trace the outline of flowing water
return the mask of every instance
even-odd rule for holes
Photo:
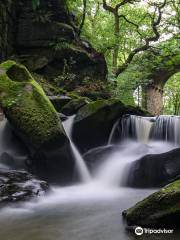
[[[157,189],[139,189],[123,187],[123,182],[128,173],[126,169],[126,165],[148,154],[161,153],[171,150],[177,144],[175,134],[171,142],[168,138],[163,141],[153,141],[155,135],[153,131],[155,119],[131,116],[126,118],[126,122],[118,121],[112,130],[109,144],[112,143],[115,132],[123,127],[123,131],[120,135],[116,150],[105,157],[101,163],[97,163],[97,167],[90,173],[82,157],[72,141],[71,142],[72,147],[77,163],[77,167],[83,181],[82,184],[66,187],[52,187],[52,192],[47,196],[41,197],[36,201],[32,201],[16,207],[11,207],[5,208],[0,211],[0,240],[132,240],[137,239],[135,234],[126,231],[126,226],[122,219],[121,212],[130,207]],[[148,239],[152,240],[159,239],[170,239],[179,240],[179,234],[174,234],[172,239],[172,236],[144,236],[138,239]],[[70,140],[73,123],[73,117],[64,122],[64,127]],[[178,132],[180,127],[179,122],[175,117],[176,124],[171,122],[171,123]],[[144,131],[147,133],[139,133],[139,131]]]
[[[75,116],[72,116],[68,118],[63,124],[64,127],[67,135],[69,139],[71,146],[72,152],[73,150],[74,157],[76,161],[76,167],[80,177],[83,182],[89,182],[91,178],[89,171],[81,155],[73,142],[71,138],[73,123]]]

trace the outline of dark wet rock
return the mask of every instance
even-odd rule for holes
[[[80,97],[76,99],[74,99],[70,101],[63,107],[61,111],[66,115],[68,115],[68,116],[76,114],[79,109],[87,104],[91,103],[89,102],[91,101],[87,98]]]
[[[97,169],[97,167],[103,163],[108,157],[110,155],[113,153],[114,153],[119,150],[119,147],[114,145],[107,145],[109,146],[104,146],[95,148],[90,150],[83,155],[83,158],[88,166],[88,168],[92,171],[96,169]]]
[[[175,149],[168,152],[160,154],[149,154],[134,162],[128,167],[129,169],[129,174],[127,181],[127,185],[133,187],[159,187],[169,183],[178,178],[180,174],[180,149]]]
[[[131,208],[123,212],[123,216],[124,216],[126,220],[128,225],[132,225],[150,227],[179,227],[180,221],[180,180],[178,180],[170,184],[141,201]]]
[[[24,171],[20,171],[10,170],[0,168],[0,203],[3,204],[30,200],[32,198],[40,196],[44,194],[48,191],[49,187],[47,183],[46,182],[35,179],[32,175]]]
[[[111,131],[114,123],[125,114],[130,114],[145,115],[146,113],[140,109],[135,107],[129,106],[124,105],[120,100],[116,99],[111,99],[109,100],[100,100],[92,102],[82,107],[78,112],[75,119],[73,130],[73,141],[77,144],[79,149],[83,152],[85,152],[92,148],[99,146],[106,145]]]
[[[64,95],[59,95],[61,96],[49,96],[50,101],[51,101],[55,108],[58,112],[61,112],[62,108],[72,100],[72,98],[68,96]]]
[[[66,114],[60,113],[59,112],[59,116],[62,122],[63,121],[64,121],[68,119],[68,116],[64,115]]]

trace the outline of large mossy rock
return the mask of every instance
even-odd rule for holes
[[[121,117],[125,114],[145,115],[146,113],[140,109],[135,107],[129,106],[124,105],[120,100],[114,99],[108,100],[98,100],[90,103],[81,108],[78,112],[75,118],[73,130],[73,139],[78,146],[80,150],[84,152],[92,148],[103,145],[107,144],[110,133],[112,129],[114,123]]]
[[[179,227],[180,225],[180,180],[178,180],[168,185],[160,190],[161,191],[156,192],[137,204],[133,207],[123,212],[123,214],[127,221],[128,225],[132,225],[150,227]]]
[[[8,61],[0,64],[0,104],[6,116],[17,135],[19,135],[29,150],[32,161],[32,168],[36,174],[43,178],[57,181],[66,178],[71,178],[73,171],[73,162],[69,147],[70,149],[69,141],[65,133],[57,113],[52,104],[41,88],[33,78],[26,68],[22,65],[18,65],[13,61]]]

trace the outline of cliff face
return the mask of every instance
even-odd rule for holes
[[[65,81],[71,81],[71,88],[74,88],[85,80],[96,81],[105,81],[106,79],[107,69],[104,57],[93,49],[89,43],[81,40],[78,36],[73,17],[69,12],[65,0],[41,0],[40,6],[34,10],[31,1],[24,0],[18,1],[1,1],[0,6],[1,11],[0,18],[1,35],[0,40],[1,51],[0,60],[4,60],[13,54],[18,60],[27,66],[30,70],[38,73],[44,76],[49,80],[57,78],[60,85],[65,83]]]
[[[5,59],[10,55],[13,53],[13,49],[15,40],[15,34],[16,28],[14,23],[16,20],[15,2],[13,1],[0,0],[0,61]]]

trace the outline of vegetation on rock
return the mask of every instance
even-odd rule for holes
[[[32,77],[28,71],[23,65],[19,65],[12,61],[8,61],[0,64],[0,90],[1,94],[0,98],[1,106],[4,112],[14,128],[17,128],[20,133],[28,137],[28,143],[33,145],[36,149],[43,143],[54,137],[58,134],[64,135],[63,129],[59,120],[59,118],[55,109],[47,97],[42,89]]]
[[[163,227],[179,225],[180,215],[180,180],[178,180],[161,189],[160,191],[156,192],[137,204],[133,207],[127,210],[123,213],[129,225],[135,225],[153,227]]]

